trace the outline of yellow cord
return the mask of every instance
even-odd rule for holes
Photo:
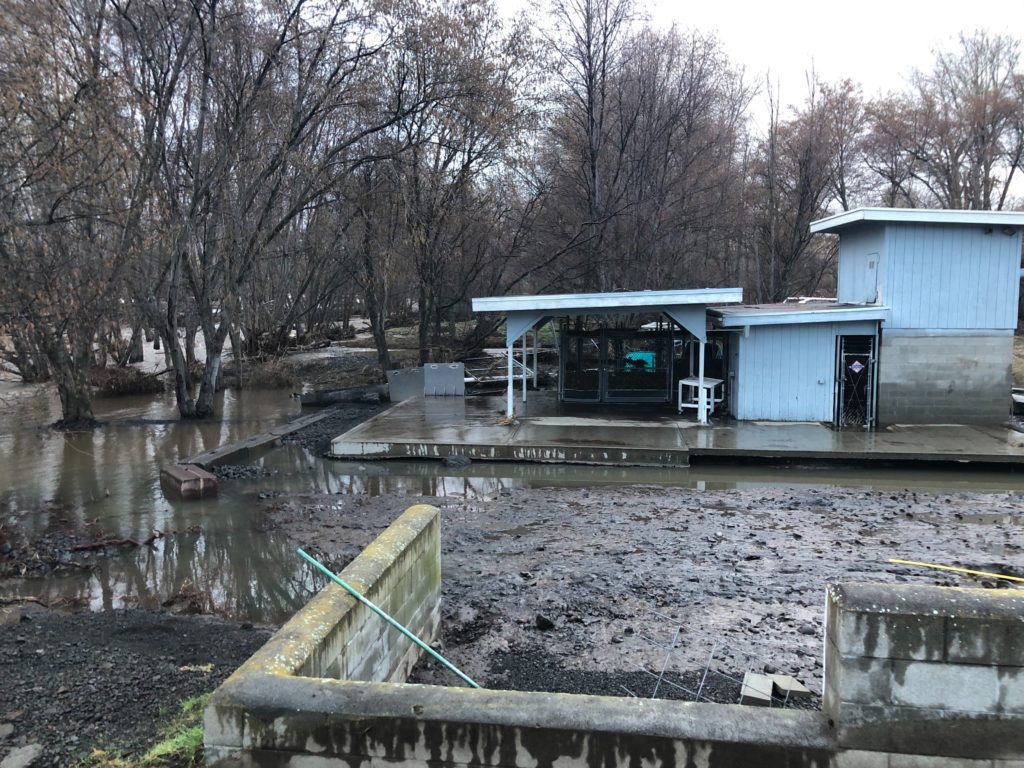
[[[972,570],[965,568],[898,559],[888,559],[889,563],[922,567],[968,574],[1016,582],[1024,583],[1024,578],[983,571]]]

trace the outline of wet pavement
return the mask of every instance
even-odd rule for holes
[[[928,425],[896,425],[873,431],[837,431],[822,423],[746,422],[723,419],[704,427],[663,407],[619,407],[603,409],[557,403],[553,393],[531,392],[524,404],[517,395],[517,419],[511,424],[503,422],[504,401],[503,397],[427,398],[407,400],[333,440],[331,454],[340,458],[440,458],[459,454],[472,459],[594,464],[599,465],[681,467],[695,457],[743,459],[894,461],[1024,464],[1024,434],[1003,426]]]

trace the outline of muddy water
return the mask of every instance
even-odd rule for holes
[[[200,591],[204,608],[256,620],[277,621],[289,615],[310,593],[304,571],[296,569],[292,549],[281,536],[259,532],[251,519],[255,492],[241,487],[214,500],[187,503],[165,499],[159,487],[159,466],[265,430],[300,412],[298,403],[280,389],[219,393],[216,408],[218,421],[180,422],[172,397],[129,397],[96,401],[96,417],[105,425],[91,433],[60,434],[43,426],[59,418],[59,402],[47,389],[9,386],[0,391],[0,523],[19,527],[30,536],[86,527],[98,537],[145,539],[153,530],[178,532],[125,557],[100,558],[92,571],[0,584],[0,595],[31,595],[49,601],[61,598],[94,608],[154,607],[178,592]]]
[[[997,491],[1021,493],[1021,474],[970,471],[910,471],[903,469],[820,469],[804,467],[708,466],[670,470],[530,464],[475,463],[463,469],[446,468],[439,462],[354,463],[323,460],[298,445],[282,446],[257,461],[270,474],[253,479],[223,481],[219,498],[200,502],[168,502],[158,486],[159,466],[265,430],[299,413],[299,405],[282,390],[227,392],[218,395],[218,421],[180,423],[171,397],[136,397],[97,401],[96,415],[105,425],[93,433],[60,434],[43,427],[59,417],[59,403],[46,389],[7,386],[0,390],[0,523],[18,527],[33,536],[84,526],[110,537],[146,538],[153,530],[177,532],[126,556],[100,559],[93,570],[34,580],[0,582],[0,596],[31,595],[50,601],[62,597],[93,608],[154,607],[180,592],[200,592],[204,609],[258,621],[281,622],[307,599],[315,582],[283,535],[263,530],[255,512],[262,497],[315,493],[380,496],[492,498],[516,489],[648,485],[717,490],[775,487],[853,487],[931,491]]]

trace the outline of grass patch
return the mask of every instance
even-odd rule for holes
[[[80,768],[197,768],[203,765],[203,711],[211,694],[205,694],[182,701],[177,715],[161,731],[160,741],[155,744],[141,757],[133,758],[113,754],[101,749],[94,749],[91,756],[80,764]]]

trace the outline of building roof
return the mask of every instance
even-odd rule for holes
[[[713,308],[708,311],[716,320],[716,325],[725,328],[764,325],[787,325],[792,324],[868,321],[881,321],[888,320],[890,315],[890,307],[878,305],[865,305],[843,304],[835,302],[809,302],[807,303],[786,303]]]
[[[853,225],[872,222],[887,223],[930,224],[960,224],[1008,227],[1024,227],[1024,212],[933,209],[877,208],[858,208],[812,222],[810,228],[811,233],[834,232]]]
[[[529,329],[554,317],[581,315],[629,314],[637,312],[662,312],[702,341],[706,341],[706,312],[708,304],[735,303],[742,301],[742,288],[710,288],[687,290],[647,291],[493,297],[473,298],[472,305],[474,312],[495,312],[506,314],[506,339],[509,346]]]
[[[666,306],[729,303],[742,302],[742,288],[710,288],[705,289],[593,293],[512,296],[473,298],[472,303],[473,311],[505,313],[519,311],[542,311],[548,315],[585,314],[587,310],[601,310],[605,312],[619,310],[633,311],[646,308],[654,310]]]

